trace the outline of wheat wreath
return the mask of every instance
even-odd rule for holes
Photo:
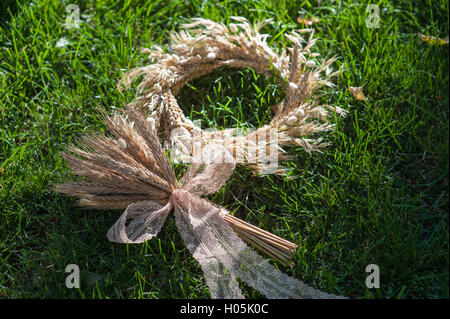
[[[174,210],[177,227],[189,250],[200,265],[213,298],[244,298],[235,278],[239,278],[269,298],[341,298],[317,290],[281,272],[248,246],[244,240],[280,262],[287,265],[298,246],[229,214],[227,210],[199,197],[218,192],[236,168],[238,154],[245,164],[259,174],[273,173],[284,174],[284,169],[277,167],[275,171],[267,170],[273,155],[268,149],[280,149],[284,144],[299,145],[308,151],[316,150],[324,144],[320,139],[305,139],[307,135],[332,129],[327,120],[332,112],[345,114],[339,107],[319,106],[317,89],[324,85],[332,85],[328,78],[334,75],[330,67],[334,59],[322,62],[318,67],[315,61],[319,54],[309,51],[315,42],[312,30],[301,30],[300,33],[311,32],[307,42],[297,32],[287,36],[295,46],[278,54],[266,44],[267,35],[261,35],[258,31],[268,20],[251,27],[248,21],[240,17],[232,17],[240,23],[227,26],[206,19],[195,19],[193,24],[183,26],[186,30],[171,34],[173,42],[168,49],[171,53],[164,53],[160,47],[149,54],[155,62],[149,66],[133,69],[124,76],[119,86],[130,87],[131,82],[143,76],[138,88],[140,96],[127,106],[125,114],[104,115],[106,124],[112,136],[93,134],[83,137],[80,146],[73,146],[63,155],[74,173],[87,179],[58,185],[56,191],[77,197],[80,206],[102,209],[126,209],[106,235],[110,241],[121,243],[141,243],[157,235],[170,212]],[[233,136],[232,129],[216,132],[204,132],[185,117],[177,103],[176,96],[188,81],[211,72],[222,66],[237,68],[251,68],[261,75],[275,74],[279,83],[284,86],[286,96],[282,102],[272,107],[276,114],[270,123],[247,136]],[[192,145],[189,169],[178,182],[172,167],[164,151],[163,145]],[[277,154],[277,160],[287,158],[282,154]],[[197,143],[201,146],[198,152],[193,152]],[[165,143],[160,143],[159,134]]]

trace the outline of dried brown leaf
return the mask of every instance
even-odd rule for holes
[[[297,19],[297,21],[299,24],[303,24],[309,26],[319,23],[320,21],[319,19],[312,17],[308,17],[308,18],[303,16],[299,16]]]
[[[428,43],[432,45],[446,45],[449,43],[448,39],[445,39],[434,37],[435,36],[425,35],[421,33],[418,33],[419,38],[423,41]]]
[[[362,90],[362,87],[349,87],[348,89],[353,95],[357,100],[361,100],[362,101],[366,100],[366,98]]]

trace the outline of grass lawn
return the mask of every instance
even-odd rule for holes
[[[335,80],[336,88],[324,90],[323,102],[348,109],[347,118],[335,118],[336,131],[322,136],[332,144],[321,153],[308,154],[301,149],[289,148],[294,160],[285,163],[295,180],[276,176],[256,177],[240,166],[222,190],[208,198],[244,219],[300,245],[292,268],[280,267],[283,271],[321,290],[354,298],[449,298],[449,234],[448,230],[449,188],[449,142],[448,45],[432,45],[419,39],[418,33],[449,39],[449,1],[379,1],[379,28],[367,28],[367,4],[348,1],[176,1],[92,1],[6,1],[0,4],[0,298],[210,298],[201,269],[181,239],[171,214],[157,238],[140,245],[122,245],[109,242],[105,234],[121,212],[76,208],[74,200],[51,191],[52,185],[75,179],[59,153],[88,130],[105,131],[98,108],[113,112],[136,97],[133,90],[121,94],[115,86],[125,70],[147,63],[139,48],[157,44],[163,46],[169,42],[168,33],[196,16],[229,23],[229,16],[241,15],[252,21],[274,18],[262,31],[271,35],[270,45],[278,47],[289,45],[284,33],[303,27],[296,21],[299,14],[312,15],[321,21],[314,26],[319,40],[314,48],[325,58],[338,57],[336,64],[345,71]],[[258,127],[268,123],[272,115],[269,106],[283,98],[283,90],[275,85],[273,79],[255,75],[252,70],[228,70],[224,69],[189,83],[180,93],[179,104],[191,119],[201,119],[203,127],[230,127],[240,123],[248,127]],[[68,289],[65,285],[67,264],[78,264],[81,277],[81,289]],[[380,269],[380,289],[368,289],[365,284],[368,264],[377,264]],[[66,29],[67,6],[72,3],[80,7],[80,28]],[[367,99],[359,102],[348,90],[348,86],[362,86]],[[262,297],[254,290],[242,285],[247,298]],[[184,167],[179,165],[176,169],[180,177]],[[60,46],[62,37],[70,43]]]

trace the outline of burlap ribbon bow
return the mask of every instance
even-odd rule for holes
[[[264,241],[267,247],[274,247],[273,252],[283,253],[282,247],[289,247],[288,242],[274,235],[256,228],[230,215],[228,211],[200,197],[218,191],[229,178],[236,166],[234,159],[222,145],[208,144],[201,153],[194,156],[193,162],[181,181],[177,183],[174,171],[162,149],[159,141],[142,115],[130,107],[128,113],[129,121],[122,116],[106,117],[106,123],[115,138],[92,136],[84,138],[84,149],[71,147],[72,154],[63,154],[74,172],[88,178],[90,182],[74,182],[58,185],[57,190],[61,192],[79,197],[79,205],[101,208],[115,208],[126,206],[125,211],[107,233],[109,241],[121,243],[142,243],[157,235],[171,210],[175,213],[176,225],[189,250],[200,265],[213,298],[244,298],[236,278],[240,279],[269,298],[336,298],[337,296],[321,292],[308,286],[300,281],[281,272],[247,245],[238,235],[250,242]],[[252,236],[257,230],[260,237]]]

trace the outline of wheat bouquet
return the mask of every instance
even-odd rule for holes
[[[108,232],[107,236],[110,241],[122,243],[141,243],[154,237],[162,227],[170,211],[174,210],[177,227],[189,250],[202,267],[212,298],[243,298],[236,276],[269,298],[332,298],[336,296],[321,292],[306,285],[300,281],[279,271],[242,241],[238,235],[244,235],[264,250],[283,258],[283,251],[287,255],[292,248],[288,242],[232,216],[222,207],[217,206],[199,196],[213,193],[220,189],[232,173],[236,164],[231,155],[223,146],[211,143],[204,148],[201,158],[196,158],[179,183],[176,179],[173,169],[148,121],[137,111],[128,106],[128,120],[120,115],[106,116],[106,123],[113,137],[94,135],[83,137],[83,147],[71,147],[68,153],[63,154],[74,173],[88,178],[88,181],[70,182],[56,186],[59,192],[78,197],[80,206],[126,210]]]
[[[269,298],[336,298],[340,297],[319,291],[279,271],[244,242],[249,243],[280,262],[287,264],[295,251],[296,245],[233,216],[225,209],[201,197],[218,191],[229,178],[237,164],[236,154],[240,154],[243,163],[259,173],[268,173],[267,161],[273,160],[273,153],[267,151],[285,144],[296,144],[311,150],[321,143],[316,140],[307,140],[303,136],[332,128],[326,121],[328,110],[343,111],[337,108],[319,106],[313,92],[322,85],[332,85],[319,77],[323,70],[327,78],[332,74],[329,68],[332,60],[327,61],[317,68],[304,55],[318,56],[309,51],[314,42],[312,35],[301,50],[301,36],[295,33],[289,38],[295,43],[291,60],[285,51],[279,56],[266,45],[265,38],[257,32],[263,23],[252,27],[244,18],[234,18],[242,23],[228,27],[208,20],[200,19],[185,28],[202,25],[191,34],[184,31],[171,35],[175,43],[169,47],[175,53],[165,54],[160,48],[150,54],[157,62],[147,67],[131,70],[120,83],[128,85],[141,74],[145,75],[138,89],[142,94],[136,101],[126,106],[126,114],[105,115],[105,121],[112,137],[93,134],[83,137],[81,145],[72,147],[64,155],[73,172],[88,179],[57,185],[58,192],[78,197],[78,205],[102,209],[126,209],[106,235],[110,241],[122,243],[141,243],[157,235],[170,212],[174,210],[177,227],[189,250],[202,267],[212,298],[243,298],[236,278],[240,278]],[[286,98],[273,108],[276,115],[270,124],[254,132],[254,139],[243,136],[231,136],[228,130],[220,132],[203,132],[184,116],[174,97],[187,81],[210,72],[221,66],[244,68],[251,67],[261,74],[275,73],[280,83],[285,85]],[[190,167],[179,182],[158,138],[159,132],[166,144],[200,145],[191,148]],[[184,134],[172,134],[180,130]],[[284,157],[277,154],[277,160]],[[276,170],[269,173],[282,173]]]

